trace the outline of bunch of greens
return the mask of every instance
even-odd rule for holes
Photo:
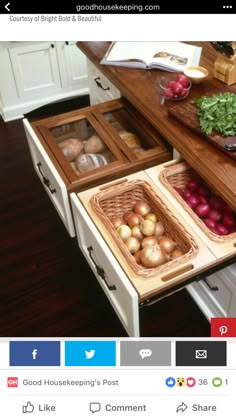
[[[232,136],[236,134],[236,94],[228,92],[224,93],[221,93],[217,95],[216,94],[210,97],[203,96],[192,101],[197,107],[197,114],[199,117],[200,127],[207,135],[211,135],[213,130],[225,136]]]

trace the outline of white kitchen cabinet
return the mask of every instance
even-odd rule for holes
[[[57,51],[57,57],[58,55],[60,73],[62,86],[65,90],[66,89],[70,88],[81,89],[82,92],[88,84],[87,66],[85,57],[81,50],[76,46],[76,41],[63,41],[55,43]]]
[[[209,276],[204,279],[187,286],[187,290],[209,320],[214,317],[236,317],[236,264],[233,264],[214,274]]]
[[[121,93],[99,69],[88,59],[87,60],[88,77],[89,89],[90,101],[91,105],[95,105],[100,103],[114,99],[117,99],[121,97]]]
[[[67,189],[65,183],[56,169],[53,163],[48,154],[43,147],[29,123],[25,118],[23,121],[26,135],[33,163],[35,170],[43,185],[52,202],[63,222],[71,237],[75,236],[74,224],[73,221],[70,206],[68,199]]]
[[[0,73],[0,112],[4,120],[7,121],[22,117],[26,113],[43,105],[66,98],[88,94],[88,84],[86,60],[85,56],[77,47],[75,42],[68,41],[50,42],[0,42],[0,60],[1,64]]]
[[[98,281],[118,316],[124,327],[130,336],[139,336],[139,318],[138,295],[108,246],[99,233],[96,227],[89,218],[87,213],[78,199],[75,193],[71,193],[71,198],[72,206],[75,219],[76,232],[79,246],[90,266]]]

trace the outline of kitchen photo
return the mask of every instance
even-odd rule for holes
[[[211,337],[211,323],[214,318],[236,318],[236,41],[111,42],[75,41],[0,41],[0,54],[1,222],[1,249],[0,268],[1,276],[0,337]]]

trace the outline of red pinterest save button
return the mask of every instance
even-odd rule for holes
[[[211,318],[211,337],[236,337],[236,318]]]

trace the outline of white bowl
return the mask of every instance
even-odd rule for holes
[[[199,66],[190,66],[192,67],[187,67],[184,71],[185,76],[194,84],[198,84],[207,79],[208,75],[208,71],[206,68]]]

